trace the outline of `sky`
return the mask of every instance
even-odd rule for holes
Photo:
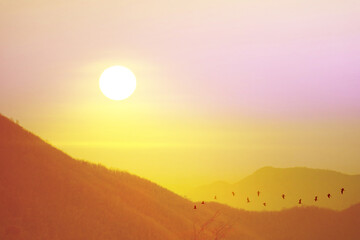
[[[209,0],[175,1],[116,0],[10,1],[0,1],[0,113],[19,120],[21,125],[76,158],[103,164],[109,167],[124,170],[142,176],[180,193],[191,187],[219,180],[234,182],[263,166],[289,167],[296,166],[331,169],[349,173],[360,173],[360,69],[360,2],[347,0],[281,0],[213,1]],[[123,101],[114,101],[104,97],[99,88],[99,78],[104,69],[114,65],[121,65],[130,68],[137,77],[137,88],[131,97]]]

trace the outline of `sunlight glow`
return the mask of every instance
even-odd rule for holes
[[[134,91],[136,87],[136,78],[134,74],[127,68],[122,66],[113,66],[106,69],[102,74],[99,81],[100,88],[104,95],[109,98],[113,100],[122,100],[128,98]]]

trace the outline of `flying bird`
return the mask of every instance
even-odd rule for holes
[[[260,192],[260,191],[257,191],[257,195],[259,198]]]
[[[316,202],[318,200],[318,196],[315,196],[314,201]]]
[[[330,193],[326,196],[329,198],[331,198],[331,194]]]
[[[214,198],[216,201],[217,198],[215,194]]]
[[[205,204],[204,200],[203,202],[202,200],[201,204]]]
[[[298,204],[302,205],[300,204],[302,204],[302,199],[299,199]]]
[[[343,194],[345,190],[344,188],[341,188],[341,194]]]
[[[250,203],[250,200],[248,196],[247,199],[247,203]]]
[[[235,196],[235,192],[232,192],[232,195]]]
[[[282,194],[282,199],[285,199],[285,194]]]

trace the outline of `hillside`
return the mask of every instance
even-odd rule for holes
[[[251,212],[243,210],[234,211],[234,209],[227,206],[215,203],[211,203],[212,209],[221,209],[222,214],[225,215],[229,222],[233,224],[233,228],[228,235],[229,239],[237,239],[248,240],[252,239],[281,240],[294,240],[315,239],[319,240],[326,239],[340,239],[353,240],[358,238],[360,231],[358,227],[360,223],[360,204],[355,205],[348,209],[341,212],[327,209],[322,209],[314,207],[298,207],[286,210],[273,212],[269,211],[265,212]]]
[[[183,229],[192,229],[193,221],[192,203],[150,182],[127,173],[108,170],[101,166],[74,160],[62,152],[52,147],[37,137],[1,116],[0,121],[0,194],[1,198],[0,211],[0,236],[4,236],[9,228],[19,228],[20,236],[24,239],[148,239],[183,239],[187,234]]]
[[[280,212],[258,213],[238,210],[215,203],[197,204],[198,210],[193,210],[193,203],[151,182],[127,173],[109,170],[101,166],[73,159],[1,115],[0,117],[0,239],[138,239],[226,239],[230,240],[241,239],[309,239],[309,235],[314,239],[351,239],[358,234],[360,204],[341,212],[312,208],[297,208]]]
[[[204,199],[214,201],[214,196],[217,196],[216,201],[238,208],[249,210],[280,210],[285,208],[289,208],[300,205],[297,203],[301,197],[302,205],[322,207],[337,210],[343,210],[359,202],[360,200],[360,175],[349,175],[329,170],[313,169],[300,167],[283,169],[270,167],[265,167],[258,170],[251,175],[234,184],[230,184],[223,182],[218,182],[197,188],[188,194],[191,199],[198,200]],[[341,188],[345,189],[344,194],[339,193]],[[267,203],[266,208],[262,205],[263,201]],[[314,201],[314,196],[318,196],[318,201]],[[329,192],[331,194],[331,198],[326,197]],[[282,199],[282,194],[285,194],[285,199]],[[258,198],[257,191],[261,191]],[[249,197],[250,203],[247,202],[247,197]],[[232,192],[235,192],[235,196],[232,196]]]

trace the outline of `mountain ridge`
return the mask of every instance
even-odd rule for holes
[[[149,181],[129,173],[111,170],[99,165],[77,160],[72,158],[1,115],[0,117],[0,239],[132,239],[170,240],[185,239],[224,239],[228,240],[247,239],[252,240],[263,239],[304,239],[304,236],[315,235],[315,239],[322,239],[323,233],[330,232],[328,239],[338,239],[343,234],[334,225],[333,219],[341,219],[340,227],[348,232],[350,237],[360,232],[350,221],[354,224],[358,223],[358,214],[360,210],[360,204],[353,206],[350,210],[339,212],[315,208],[297,208],[279,212],[250,212],[215,203],[207,202],[203,205],[198,202],[192,202]],[[305,221],[310,215],[323,221],[317,230]],[[284,226],[293,232],[283,231]],[[293,220],[302,219],[300,223]],[[198,207],[195,211],[194,204]]]
[[[200,200],[215,201],[215,195],[218,202],[242,209],[261,211],[264,210],[263,203],[266,202],[268,210],[280,210],[297,206],[299,199],[302,199],[302,204],[327,208],[338,210],[343,210],[360,201],[360,175],[345,174],[333,170],[315,169],[304,167],[278,168],[267,166],[257,170],[251,174],[234,183],[227,183],[223,182],[220,188],[218,182],[198,187],[188,193],[189,198],[193,200]],[[332,196],[329,201],[325,201],[329,192]],[[340,193],[341,188],[345,188],[344,194]],[[318,196],[318,201],[314,201],[315,196]],[[282,199],[282,194],[285,194],[285,199]],[[231,196],[233,191],[236,196]],[[257,191],[261,192],[259,197]],[[249,203],[246,201],[249,197]]]

